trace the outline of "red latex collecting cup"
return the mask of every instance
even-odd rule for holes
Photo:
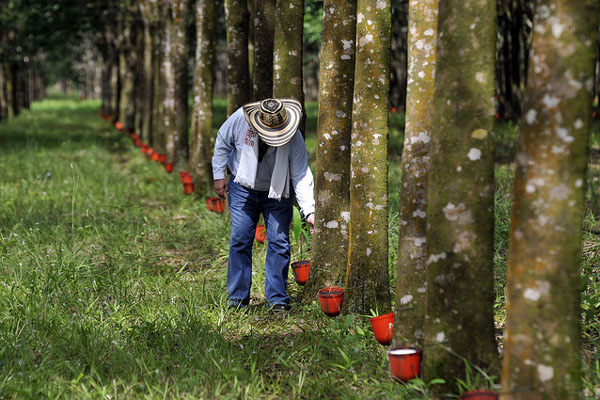
[[[158,162],[160,157],[159,153],[155,152],[152,154],[152,158],[153,160]]]
[[[192,176],[188,174],[183,177],[183,182],[184,194],[188,195],[192,193],[194,190],[194,185]]]
[[[189,171],[185,170],[179,172],[179,178],[180,182],[184,183],[184,177],[189,175]]]
[[[303,285],[307,282],[309,275],[310,264],[310,260],[301,260],[303,261],[298,261],[291,264],[293,274],[295,282],[299,284],[299,285]]]
[[[171,173],[173,170],[173,163],[169,162],[164,163],[165,169],[167,173]]]
[[[123,124],[121,122],[117,121],[115,124],[116,129],[120,131],[123,131]]]
[[[266,230],[264,225],[257,225],[255,233],[255,239],[260,243],[264,243],[264,242],[266,238]]]
[[[389,313],[376,317],[370,318],[370,322],[372,326],[375,337],[378,342],[383,345],[390,345],[393,333],[394,319],[394,313]]]
[[[320,303],[322,310],[326,315],[330,317],[334,317],[340,314],[343,301],[344,289],[337,287],[328,287],[319,290]]]
[[[421,368],[422,350],[416,348],[406,347],[399,348],[388,350],[388,356],[393,377],[398,380],[403,381],[407,381],[419,377]]]

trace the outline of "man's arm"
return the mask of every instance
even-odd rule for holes
[[[218,132],[213,154],[212,163],[214,185],[216,193],[223,198],[227,195],[228,191],[227,182],[225,178],[225,172],[228,160],[235,146],[235,128],[239,110],[227,119]]]
[[[290,143],[290,174],[297,201],[301,209],[302,214],[311,225],[314,225],[314,213],[315,209],[314,190],[314,181],[312,173],[308,165],[308,154],[301,134],[298,130]]]

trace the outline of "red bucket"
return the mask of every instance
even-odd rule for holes
[[[145,154],[147,152],[148,148],[149,147],[145,144],[144,143],[141,147],[141,152]]]
[[[158,162],[160,157],[160,154],[158,152],[154,152],[152,155],[152,158],[153,160]]]
[[[375,337],[378,342],[383,345],[390,345],[393,334],[394,318],[394,313],[389,313],[376,317],[370,318],[370,322],[372,326]]]
[[[499,396],[496,392],[485,390],[473,390],[475,391],[470,391],[465,393],[461,395],[460,400],[498,400]]]
[[[320,301],[322,310],[325,314],[331,317],[334,317],[340,314],[343,300],[344,290],[338,287],[328,287],[319,290]]]
[[[192,176],[188,174],[183,177],[183,180],[184,194],[188,195],[191,194],[194,190],[194,185]]]
[[[293,274],[295,282],[299,284],[299,285],[303,285],[307,282],[309,275],[310,264],[310,260],[305,260],[301,261],[298,261],[291,264]]]
[[[189,175],[189,171],[185,170],[179,172],[179,178],[180,182],[184,183],[184,177]]]
[[[120,131],[123,131],[123,124],[121,122],[117,121],[115,124],[116,129]]]
[[[416,348],[406,347],[402,347],[400,348],[388,350],[388,356],[393,377],[398,380],[403,381],[408,381],[417,378],[420,374],[422,354],[422,350]]]
[[[257,225],[255,233],[255,239],[260,243],[264,243],[264,242],[266,238],[266,230],[264,225]]]
[[[152,159],[152,156],[154,152],[153,148],[148,148],[146,152],[146,156],[148,160]]]
[[[164,164],[166,161],[166,155],[164,154],[160,154],[159,156],[159,160],[158,160],[159,162]]]
[[[167,173],[171,173],[173,170],[173,163],[171,162],[167,162],[164,164],[165,168],[165,169]]]

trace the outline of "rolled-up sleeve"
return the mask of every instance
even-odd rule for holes
[[[314,212],[315,208],[314,191],[314,179],[308,163],[308,154],[300,131],[297,131],[290,144],[290,175],[295,194],[303,216],[306,216]]]

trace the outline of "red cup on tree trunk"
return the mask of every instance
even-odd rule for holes
[[[145,144],[144,143],[141,147],[141,152],[145,154],[147,152],[148,148],[149,147]]]
[[[338,287],[328,287],[319,290],[320,302],[322,310],[326,315],[330,317],[334,317],[340,314],[343,300],[344,290]]]
[[[407,347],[395,348],[397,349],[388,350],[388,356],[393,377],[400,381],[407,381],[419,377],[421,368],[422,350],[415,348]]]
[[[194,190],[194,185],[192,176],[188,174],[189,175],[184,176],[183,181],[184,194],[188,195],[192,193]]]
[[[180,182],[184,183],[184,177],[188,175],[189,175],[189,171],[185,170],[179,172],[179,178]]]
[[[301,260],[303,261],[298,261],[291,264],[293,274],[295,282],[302,286],[307,282],[309,275],[310,264],[310,260]]]
[[[370,322],[372,326],[375,337],[378,342],[383,345],[390,345],[393,333],[394,317],[394,313],[389,313],[376,317],[370,318]]]
[[[260,243],[264,243],[264,242],[266,238],[266,230],[264,225],[257,225],[255,233],[255,239]]]
[[[165,169],[167,173],[171,173],[173,170],[173,163],[171,162],[167,162],[164,164],[165,168]]]
[[[123,131],[123,124],[121,122],[117,121],[115,124],[116,129],[120,131]]]
[[[158,160],[159,162],[164,164],[166,161],[166,155],[164,154],[160,154],[159,156],[159,160]]]
[[[460,400],[498,400],[499,396],[496,392],[485,390],[474,390],[465,393],[461,395]]]
[[[153,148],[148,148],[146,154],[147,159],[149,160],[151,159],[154,152]]]
[[[135,133],[131,133],[130,136],[131,139],[135,141],[137,139],[137,135]]]
[[[154,152],[152,155],[152,159],[157,162],[159,161],[160,155],[158,152]]]
[[[143,144],[142,140],[139,138],[137,138],[136,140],[135,138],[134,145],[137,147],[141,147]]]

